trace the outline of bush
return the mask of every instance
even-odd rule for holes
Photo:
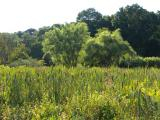
[[[75,119],[80,118],[78,119],[91,120],[112,120],[116,117],[117,113],[115,106],[113,105],[112,104],[108,98],[104,95],[100,95],[96,92],[90,96],[86,99],[82,100],[80,96],[79,95],[77,100],[77,97],[73,97],[71,101],[68,106],[67,110],[67,114],[68,114],[70,118]],[[69,112],[70,110],[70,114]]]
[[[36,67],[44,65],[43,64],[43,62],[44,61],[40,60],[39,61],[35,59],[30,58],[28,59],[19,59],[9,64],[10,67],[23,66],[27,66]]]
[[[98,109],[93,113],[94,117],[94,120],[110,120],[114,119],[114,118],[116,115],[116,111],[115,110],[111,105],[107,104],[108,105],[99,106],[95,109]]]
[[[120,64],[119,62],[119,67],[160,67],[160,58],[158,57],[147,57],[145,58],[141,57],[137,57],[135,58],[123,60],[121,60]]]
[[[146,57],[148,58],[144,58],[144,60],[146,63],[148,67],[160,67],[160,58],[158,57]]]

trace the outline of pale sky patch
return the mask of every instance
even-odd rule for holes
[[[29,28],[35,28],[37,29],[44,26],[49,26],[58,23],[66,23],[76,21],[77,14],[81,11],[86,9],[89,8],[94,8],[98,11],[102,13],[104,15],[110,15],[116,13],[119,9],[120,7],[124,7],[127,5],[131,5],[137,3],[144,8],[150,11],[158,12],[156,11],[160,9],[160,0],[0,0],[0,32],[12,32],[23,31]]]

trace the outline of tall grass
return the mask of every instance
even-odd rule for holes
[[[69,119],[78,120],[90,120],[97,119],[101,120],[122,119],[159,119],[160,113],[159,109],[160,107],[160,73],[159,75],[160,70],[156,68],[136,68],[132,69],[108,68],[86,68],[82,67],[72,68],[67,68],[62,66],[52,67],[41,67],[37,68],[25,67],[20,67],[12,68],[1,66],[0,71],[0,119],[58,119],[71,120]]]

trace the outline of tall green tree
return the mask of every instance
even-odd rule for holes
[[[19,37],[21,41],[25,46],[25,48],[26,46],[28,50],[28,54],[32,57],[34,57],[34,53],[33,55],[34,51],[33,49],[32,51],[32,46],[33,48],[35,44],[36,45],[38,43],[37,38],[37,30],[36,30],[32,28],[28,29],[26,31],[22,32],[20,31],[16,33]]]
[[[77,22],[84,22],[88,25],[89,31],[92,37],[93,36],[97,33],[97,31],[100,27],[101,29],[101,23],[102,25],[103,18],[102,14],[97,11],[93,8],[89,8],[89,9],[81,11],[78,15],[77,18]]]
[[[32,58],[41,59],[43,55],[42,46],[42,39],[44,39],[44,37],[45,31],[49,30],[47,28],[43,28],[39,29],[39,31],[36,30],[32,28],[29,29],[25,30],[27,31],[21,32],[22,31],[17,32],[17,34],[21,40],[22,42],[28,50],[28,53]]]
[[[148,56],[160,56],[160,25],[157,25],[157,28],[155,29],[150,37],[146,43],[146,52]]]
[[[4,33],[0,33],[0,58],[1,64],[7,64],[9,61],[10,56],[14,49],[18,46],[19,43],[19,39],[17,35],[15,34]]]
[[[120,8],[120,10],[114,15],[114,19],[112,22],[115,28],[120,28],[121,30],[122,35],[125,40],[127,40],[136,51],[139,55],[144,56],[155,56],[159,55],[157,54],[158,50],[160,52],[158,48],[156,52],[155,51],[155,50],[148,53],[148,48],[149,46],[147,45],[150,41],[153,34],[157,28],[157,24],[158,26],[160,24],[160,20],[156,14],[152,12],[149,12],[145,9],[144,9],[137,4],[134,4],[130,6],[126,6],[125,8]],[[154,40],[152,39],[152,47],[156,47],[157,46],[157,42],[153,42]],[[151,54],[150,54],[151,52],[153,53]]]
[[[69,66],[76,66],[77,64],[79,53],[80,49],[81,50],[83,43],[87,40],[88,34],[88,29],[86,24],[84,23],[70,23],[72,24],[67,24],[60,28],[56,28],[52,30],[51,30],[45,34],[45,39],[43,43],[43,49],[44,53],[50,53],[53,61],[53,63],[57,64],[61,64]]]
[[[113,22],[114,16],[112,15],[110,16],[103,16],[103,18],[101,24],[101,28],[106,28],[112,31],[113,30],[114,30]]]

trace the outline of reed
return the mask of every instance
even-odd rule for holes
[[[71,68],[67,68],[63,66],[51,67],[40,67],[36,68],[28,67],[21,67],[11,68],[0,65],[0,119],[63,119],[68,120],[73,119],[88,120],[97,119],[101,120],[120,119],[159,119],[160,113],[159,109],[160,107],[160,70],[157,68],[136,68],[132,69],[111,67],[112,68],[89,68],[81,67]]]

